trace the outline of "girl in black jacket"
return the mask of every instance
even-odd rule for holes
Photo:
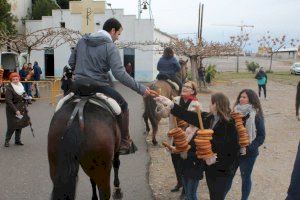
[[[238,134],[237,134],[234,122],[230,116],[230,112],[231,112],[228,98],[224,94],[220,93],[215,93],[211,98],[210,113],[201,113],[203,120],[204,127],[207,129],[212,128],[214,131],[212,142],[212,148],[213,152],[217,154],[217,162],[213,163],[206,163],[206,174],[207,184],[209,189],[210,195],[210,200],[221,200],[225,199],[225,197],[231,186],[232,181],[234,172],[236,168],[239,151]],[[171,113],[176,116],[195,126],[199,127],[198,117],[196,113],[187,111],[172,102],[166,98],[161,96],[156,98],[156,100],[162,103],[171,107]],[[201,169],[199,166],[199,172]]]

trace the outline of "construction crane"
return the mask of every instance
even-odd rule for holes
[[[242,21],[241,25],[226,24],[211,24],[214,26],[227,26],[234,27],[238,27],[242,30],[240,31],[243,32],[244,28],[254,28],[254,26],[252,25],[247,25],[243,24],[243,23]]]

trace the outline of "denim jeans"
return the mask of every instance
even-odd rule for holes
[[[182,181],[185,192],[186,198],[186,200],[198,200],[197,193],[197,189],[199,184],[199,180],[197,179],[188,178],[183,176],[182,177]]]
[[[31,89],[31,83],[23,83],[24,89],[27,94],[27,95],[32,96]]]
[[[247,200],[250,194],[252,184],[251,177],[252,172],[254,164],[256,160],[257,156],[241,156],[239,160],[239,165],[242,181],[242,196],[241,200]]]

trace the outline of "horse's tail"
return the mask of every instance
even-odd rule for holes
[[[77,180],[77,176],[79,168],[79,161],[81,148],[80,147],[84,138],[84,137],[80,130],[78,121],[74,120],[72,124],[68,127],[60,141],[58,151],[58,156],[57,163],[56,174],[54,178],[54,185],[52,195],[52,200],[75,200],[75,195]]]
[[[154,127],[158,125],[157,119],[155,111],[157,105],[153,98],[154,97],[149,96],[145,98],[144,99],[144,108],[145,106],[144,110],[145,110],[143,115],[148,117],[149,118],[151,123]]]

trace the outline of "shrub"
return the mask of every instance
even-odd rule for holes
[[[266,70],[266,73],[273,73],[273,71],[271,70]]]
[[[212,79],[214,79],[217,72],[216,67],[216,65],[210,65],[212,64],[208,65],[205,72],[206,76],[205,77],[206,81],[208,84],[211,83]]]
[[[258,63],[251,61],[253,62],[250,62],[246,61],[247,70],[250,72],[252,72],[254,74],[256,70],[256,69],[260,68],[260,65]]]

